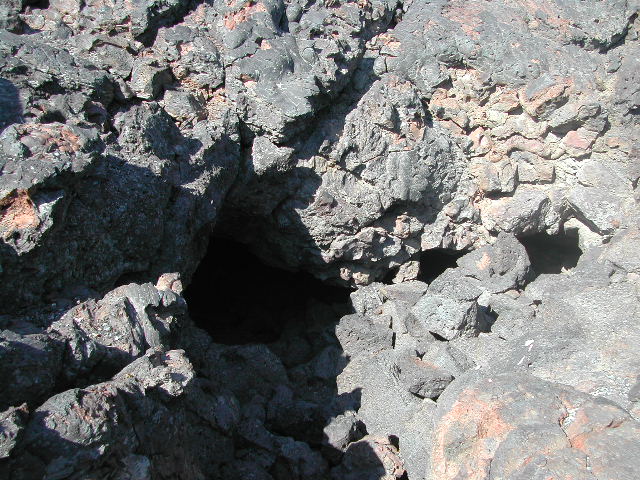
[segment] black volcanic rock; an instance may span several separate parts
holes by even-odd
[[[639,431],[640,275],[638,185],[640,84],[638,3],[634,1],[334,0],[5,0],[0,7],[0,383],[0,477],[12,480],[111,478],[119,480],[233,478],[268,480],[351,478],[430,480],[566,476],[589,479],[634,479]]]

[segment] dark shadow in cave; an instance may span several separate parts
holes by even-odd
[[[558,274],[565,270],[574,268],[577,264],[582,252],[579,247],[579,240],[577,236],[573,236],[563,233],[555,235],[551,235],[541,232],[530,236],[524,237],[519,239],[525,248],[529,257],[532,267],[534,278],[542,274]]]
[[[23,1],[23,4],[27,5],[32,9],[48,9],[50,6],[50,1],[48,0],[32,0],[30,1]]]
[[[436,248],[422,252],[420,259],[420,273],[418,277],[418,280],[428,283],[430,283],[443,273],[446,269],[457,267],[457,260],[468,252],[441,248]]]
[[[229,345],[241,345],[251,343],[270,343],[278,340],[287,323],[302,318],[309,302],[314,301],[334,306],[338,310],[344,310],[343,314],[348,313],[350,289],[327,285],[304,272],[290,272],[266,265],[249,251],[245,245],[222,238],[212,238],[205,256],[199,265],[184,296],[187,301],[190,315],[196,325],[209,333],[214,342]]]
[[[343,451],[330,442],[324,428],[331,424],[336,428],[350,418],[349,412],[358,412],[361,402],[361,389],[338,393],[337,378],[349,362],[335,334],[336,325],[342,316],[351,312],[350,289],[327,285],[308,274],[291,272],[265,265],[241,243],[215,237],[210,239],[207,251],[184,294],[192,318],[197,326],[208,332],[217,346],[210,350],[214,356],[208,361],[205,375],[216,384],[223,385],[236,396],[244,413],[238,430],[243,438],[240,442],[246,452],[260,452],[265,446],[264,437],[289,445],[302,452],[308,447],[312,453],[305,453],[303,463],[316,456],[325,466],[307,476],[293,471],[287,452],[280,455],[272,465],[261,467],[239,458],[220,466],[222,472],[240,472],[240,478],[254,478],[264,468],[274,480],[294,480],[344,477]],[[363,469],[361,478],[381,478],[386,470],[369,443],[360,442],[352,446],[350,457]],[[358,420],[349,429],[350,442],[357,442],[368,432]]]

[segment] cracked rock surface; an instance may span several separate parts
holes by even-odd
[[[5,0],[0,7],[0,381],[0,477],[10,480],[112,478],[118,480],[173,479],[514,479],[560,478],[635,480],[640,469],[640,191],[640,22],[636,0],[498,0]],[[242,246],[237,253],[218,238]]]

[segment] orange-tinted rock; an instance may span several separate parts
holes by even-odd
[[[5,241],[12,236],[15,232],[29,229],[37,227],[40,222],[34,204],[26,190],[16,190],[8,195],[0,201],[0,235]]]
[[[483,2],[473,1],[468,3],[454,3],[447,7],[443,12],[443,16],[458,24],[462,30],[466,35],[475,39],[479,39],[478,29],[483,23],[481,18],[484,5]]]
[[[501,112],[512,112],[521,106],[516,91],[503,87],[497,87],[496,92],[492,97],[490,103],[490,107],[494,110]]]
[[[428,480],[485,480],[501,478],[590,479],[633,479],[636,471],[635,463],[640,453],[640,424],[623,409],[612,402],[578,392],[570,387],[543,381],[525,374],[506,373],[487,378],[468,375],[457,381],[440,397],[435,421],[431,463],[427,476]]]
[[[568,132],[564,138],[563,141],[564,144],[571,149],[582,151],[587,151],[591,147],[597,136],[597,133],[586,130],[587,129],[580,128],[580,129]]]
[[[521,102],[525,111],[534,117],[543,117],[554,110],[567,98],[572,82],[570,79],[554,79],[540,85],[521,89],[519,93]]]
[[[267,12],[266,7],[261,3],[255,3],[251,2],[248,6],[241,8],[239,11],[227,14],[224,19],[224,24],[226,28],[230,30],[234,30],[237,26],[237,25],[246,21],[254,14],[258,12]]]

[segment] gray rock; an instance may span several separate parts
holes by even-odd
[[[447,342],[435,342],[428,345],[426,349],[417,352],[423,362],[434,366],[442,371],[449,373],[454,377],[460,376],[465,372],[473,368],[474,364],[464,353]]]
[[[553,294],[544,299],[536,314],[536,322],[528,332],[514,339],[511,348],[503,348],[508,360],[507,366],[524,369],[546,380],[558,381],[589,393],[611,399],[624,407],[628,406],[627,392],[632,383],[638,367],[637,356],[633,353],[637,335],[630,319],[634,318],[639,306],[634,286],[624,283],[600,287],[576,286],[576,291],[563,290],[558,283],[550,283]],[[562,298],[557,295],[558,291],[564,291]]]
[[[285,369],[279,358],[264,345],[258,345],[218,346],[207,352],[207,365],[205,371],[210,379],[221,387],[233,393],[242,404],[257,396],[268,397],[278,385],[285,385],[289,383]]]
[[[632,402],[636,402],[640,401],[640,380],[635,383],[629,391],[628,395],[628,399]]]
[[[192,94],[185,92],[173,90],[166,90],[164,96],[164,108],[171,117],[178,120],[203,120],[206,116],[204,105],[204,99],[200,96],[196,96]]]
[[[414,413],[405,423],[405,428],[399,441],[400,452],[409,478],[424,478],[430,455],[430,446],[424,443],[424,438],[431,438],[434,426],[433,419],[437,406],[436,402],[425,400],[420,405]]]
[[[89,300],[71,309],[62,318],[51,325],[48,331],[58,335],[66,340],[66,348],[64,376],[70,381],[89,375],[95,368],[115,372],[123,368],[136,358],[142,356],[149,348],[162,347],[168,349],[172,347],[177,338],[178,325],[185,323],[186,307],[183,299],[169,290],[159,291],[150,284],[139,285],[131,284],[114,290],[98,301]]]
[[[396,360],[395,367],[395,372],[401,384],[411,393],[422,398],[427,398],[436,399],[454,379],[453,375],[444,370],[421,358],[407,353],[401,353]]]
[[[384,478],[463,477],[535,478],[552,476],[632,478],[636,425],[623,410],[583,392],[615,401],[637,418],[637,293],[640,271],[636,245],[638,215],[638,4],[628,0],[541,2],[422,1],[373,0],[368,2],[277,0],[225,2],[51,0],[46,2],[6,0],[0,8],[0,352],[2,429],[0,476],[8,478],[257,478]],[[217,335],[193,328],[181,297],[212,233],[239,241],[270,265],[310,273],[328,282],[353,287],[351,316],[344,309],[312,304],[302,315],[291,315],[280,338],[270,345],[216,345]],[[583,254],[576,268],[532,280],[528,256],[516,238],[540,233],[576,235]],[[422,253],[435,248],[468,253],[428,285],[418,281]],[[211,297],[212,318],[223,300]],[[501,373],[521,370],[537,378]],[[22,402],[34,413],[23,419]]]
[[[362,425],[358,418],[354,412],[348,412],[331,419],[331,421],[323,430],[325,437],[324,441],[328,446],[340,451],[344,451],[350,443],[359,440],[362,435]]]
[[[29,412],[28,408],[25,403],[18,407],[11,407],[0,414],[0,458],[4,459],[8,457],[18,442],[25,428]]]
[[[131,75],[131,79],[129,86],[133,93],[139,98],[150,100],[156,98],[166,86],[170,83],[172,79],[168,69],[158,66],[146,61],[134,63]]]
[[[618,71],[618,75],[615,86],[616,94],[616,103],[621,104],[626,111],[637,109],[640,105],[640,91],[637,86],[638,59],[631,56],[625,56]]]
[[[355,314],[343,317],[340,321],[336,328],[336,336],[345,354],[352,356],[357,356],[362,354],[369,355],[385,350],[391,347],[393,334],[388,320],[374,318]]]
[[[105,5],[101,4],[88,4],[75,0],[60,0],[51,2],[50,7],[53,11],[49,10],[45,11],[45,15],[55,12],[62,21],[76,34],[87,31],[122,32],[128,18],[131,24],[125,30],[134,37],[145,40],[153,37],[154,31],[161,26],[174,21],[181,17],[187,8],[185,3],[175,0],[147,0],[133,4],[119,0]]]
[[[500,233],[493,245],[482,247],[464,256],[457,261],[460,270],[458,274],[478,280],[477,287],[491,293],[498,293],[513,289],[522,289],[529,274],[530,262],[526,251],[520,242],[512,234]]]
[[[640,233],[636,227],[621,231],[613,237],[605,249],[601,252],[600,260],[609,262],[617,268],[621,269],[628,274],[640,274],[640,257],[637,251],[633,247]]]
[[[30,406],[34,406],[45,400],[52,392],[62,369],[62,364],[64,349],[64,344],[58,336],[42,334],[21,335],[5,329],[0,334],[0,376],[5,386],[0,397],[0,408],[5,409],[27,402]]]
[[[398,381],[395,364],[396,354],[392,350],[370,357],[363,356],[352,359],[337,378],[338,393],[355,391],[360,393],[360,403],[358,415],[366,427],[368,433],[374,435],[392,435],[402,438],[404,431],[408,428],[407,423],[420,407],[422,400],[410,392]]]
[[[154,390],[169,397],[178,396],[193,376],[190,366],[180,351],[166,353],[152,352],[130,365],[110,382],[93,386],[83,390],[79,389],[70,390],[54,396],[35,411],[25,431],[25,445],[29,450],[38,454],[39,465],[19,465],[17,479],[30,471],[39,471],[48,475],[69,475],[76,471],[100,471],[100,464],[95,461],[114,455],[123,457],[132,452],[139,446],[139,439],[134,432],[131,408],[127,405],[126,392],[133,395]]]
[[[505,295],[493,295],[488,299],[487,304],[493,314],[497,317],[491,325],[491,332],[496,334],[499,338],[511,340],[519,337],[531,327],[534,325],[536,313],[535,309],[534,300],[525,295],[512,294],[515,296]]]
[[[491,474],[513,478],[534,478],[546,475],[570,475],[581,478],[597,478],[596,474],[615,478],[633,478],[634,470],[632,456],[622,458],[612,453],[622,448],[631,453],[637,449],[638,422],[631,418],[626,411],[610,401],[587,395],[562,385],[542,381],[530,376],[506,373],[486,378],[474,376],[456,380],[438,402],[430,461],[426,478],[452,478],[470,471],[479,478],[490,478]],[[603,456],[615,455],[615,462],[603,461]],[[468,455],[466,448],[473,448],[479,455]],[[588,464],[584,461],[587,456],[591,459]]]
[[[432,333],[436,334],[445,339],[451,339],[461,335],[474,336],[486,329],[486,318],[480,309],[477,300],[481,293],[471,281],[461,278],[457,284],[450,290],[445,287],[445,280],[441,280],[437,283],[432,284],[425,295],[418,301],[412,309],[412,313],[423,328]],[[455,276],[450,280],[454,281]]]

